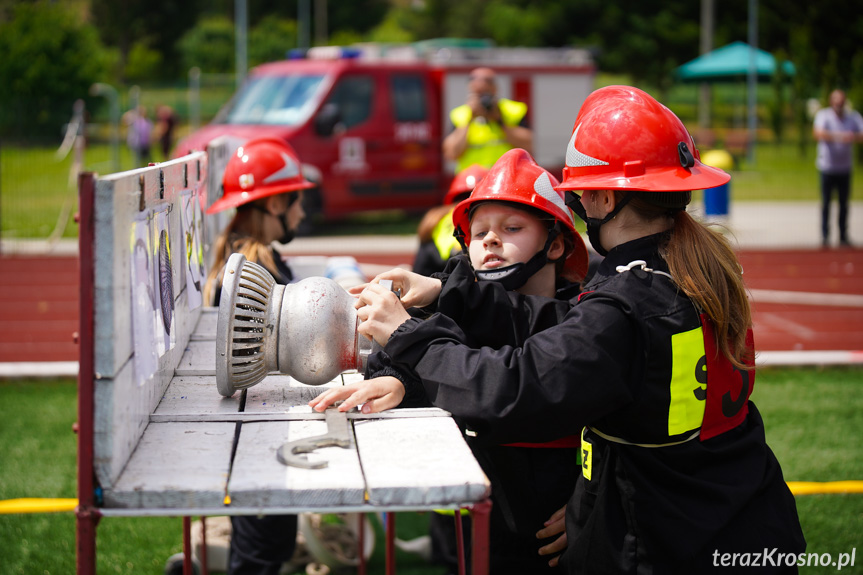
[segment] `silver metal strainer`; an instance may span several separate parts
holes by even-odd
[[[352,370],[363,372],[372,343],[357,334],[358,321],[353,298],[336,281],[323,277],[311,277],[287,286],[277,284],[266,269],[247,260],[242,254],[233,254],[226,263],[219,306],[216,345],[216,380],[219,393],[227,397],[237,391],[257,384],[271,372],[280,372],[308,385],[319,385],[329,382],[340,373]]]
[[[267,325],[275,281],[271,274],[263,267],[247,260],[242,254],[233,254],[226,264],[219,306],[217,330],[216,376],[219,393],[226,397],[238,390],[250,387],[260,382],[274,366],[267,366],[267,344],[271,346],[275,335],[272,321]]]

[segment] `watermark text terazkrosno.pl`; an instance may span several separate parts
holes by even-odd
[[[808,552],[800,553],[784,553],[775,548],[766,548],[760,552],[750,552],[740,553],[713,551],[713,565],[717,567],[759,567],[782,566],[833,566],[838,571],[846,567],[854,567],[856,559],[856,547],[849,552],[836,554]]]

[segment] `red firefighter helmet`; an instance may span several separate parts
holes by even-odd
[[[444,204],[448,205],[453,204],[460,195],[465,194],[470,194],[488,172],[488,168],[479,164],[472,164],[455,175],[448,191],[444,198]]]
[[[574,248],[567,257],[562,275],[571,281],[580,281],[587,273],[589,257],[584,241],[574,227],[572,211],[565,206],[563,194],[555,189],[559,184],[558,180],[550,173],[537,164],[531,156],[523,149],[515,148],[503,154],[474,189],[470,196],[458,204],[453,211],[453,223],[457,233],[461,230],[467,239],[466,243],[470,243],[469,222],[471,207],[478,202],[487,201],[500,201],[514,203],[532,207],[548,214],[561,223],[565,232],[572,238]]]
[[[267,196],[310,188],[315,185],[306,180],[301,173],[301,164],[292,147],[284,141],[276,138],[261,138],[247,142],[238,148],[228,162],[223,177],[223,196],[207,210],[208,214],[216,213],[226,209],[239,206]]]
[[[722,170],[708,166],[702,163],[692,138],[683,124],[673,112],[643,91],[630,86],[608,86],[594,91],[584,102],[575,121],[571,137],[566,149],[566,165],[563,170],[563,181],[558,190],[593,190],[598,189],[666,192],[687,191],[711,188],[727,183],[731,177]]]

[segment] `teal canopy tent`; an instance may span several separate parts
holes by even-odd
[[[770,77],[776,72],[776,61],[772,55],[762,50],[754,49],[747,43],[738,41],[714,50],[680,66],[676,70],[676,77],[682,81],[705,82],[710,82],[739,79],[747,76],[749,72],[750,58],[754,50],[755,57],[754,61],[757,74],[762,80]],[[793,76],[796,71],[793,63],[786,61],[782,63],[783,72],[789,76]]]
[[[777,62],[773,55],[740,40],[711,51],[678,67],[675,71],[675,77],[680,81],[690,83],[714,84],[721,83],[738,83],[745,84],[745,89],[738,92],[741,96],[751,93],[748,106],[741,100],[739,109],[741,114],[735,120],[734,125],[742,125],[744,109],[748,108],[749,126],[744,137],[742,130],[736,128],[726,136],[725,147],[729,149],[734,148],[737,155],[747,154],[750,162],[754,162],[754,147],[757,118],[755,110],[757,96],[756,83],[771,81],[777,70]],[[709,97],[700,99],[700,120],[703,127],[707,127],[709,120],[709,104],[706,112],[702,110]],[[790,61],[781,62],[782,71],[786,77],[794,76],[797,70]]]

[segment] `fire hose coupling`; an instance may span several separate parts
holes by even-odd
[[[226,265],[219,305],[216,342],[216,383],[220,394],[228,398],[237,391],[256,385],[272,372],[286,374],[306,385],[323,385],[342,372],[356,370],[364,374],[368,355],[378,348],[357,333],[358,320],[353,297],[334,280],[324,277],[310,277],[293,284],[279,286],[265,268],[247,260],[241,253],[231,255]]]

